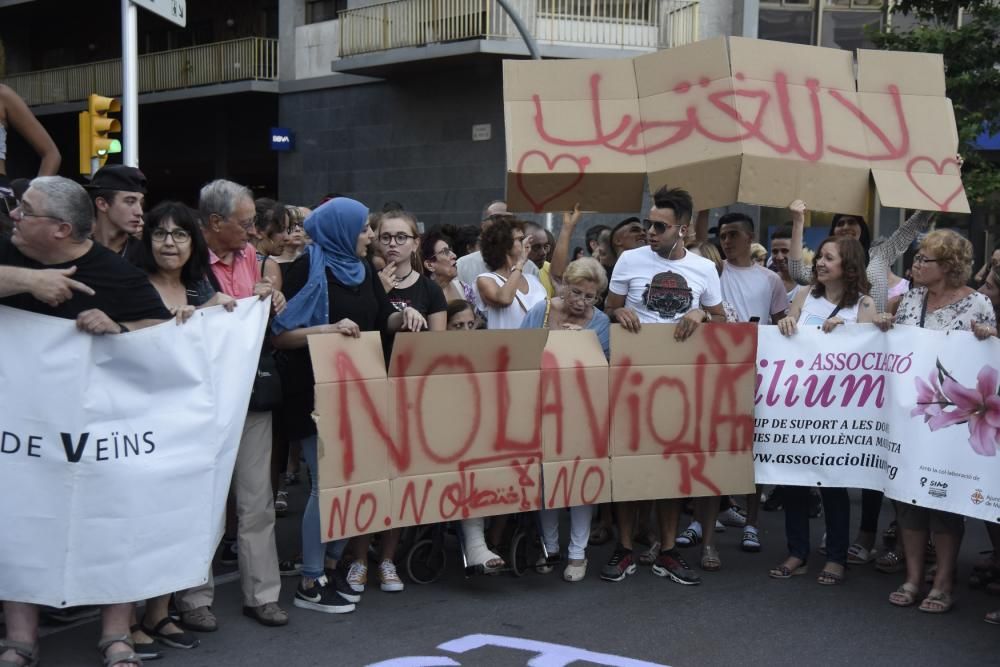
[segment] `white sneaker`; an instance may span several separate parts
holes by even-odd
[[[585,578],[588,563],[587,559],[582,559],[580,560],[569,560],[563,574],[564,580],[568,582],[578,582]]]
[[[717,519],[715,522],[714,531],[717,533],[721,533],[726,531],[726,526],[721,522]]]
[[[746,518],[736,508],[731,506],[726,511],[719,513],[719,519],[724,526],[739,527],[744,527],[746,524]]]
[[[404,584],[398,575],[395,565],[391,560],[386,559],[381,562],[379,566],[379,576],[381,584],[381,590],[387,592],[399,592],[404,590]]]
[[[363,593],[365,589],[365,585],[367,581],[367,566],[358,561],[354,561],[351,565],[347,575],[346,579],[351,589],[358,593]]]

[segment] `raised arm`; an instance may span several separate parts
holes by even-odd
[[[581,217],[578,202],[572,212],[564,212],[562,226],[554,248],[549,271],[550,275],[553,279],[561,281],[564,272],[570,260],[570,245],[573,232]]]
[[[934,212],[924,211],[917,211],[894,231],[886,241],[872,249],[870,263],[877,255],[887,266],[893,262],[906,251],[919,234],[927,230],[934,217]]]
[[[806,204],[801,200],[795,200],[788,206],[792,219],[792,233],[788,263],[788,273],[791,278],[801,285],[808,285],[811,280],[811,270],[803,263],[803,244]]]

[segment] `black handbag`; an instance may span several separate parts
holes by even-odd
[[[249,403],[249,411],[266,412],[277,409],[282,404],[282,384],[274,349],[265,341],[260,356]]]
[[[248,410],[256,412],[268,412],[276,409],[282,405],[282,384],[276,357],[277,353],[265,337],[262,347],[252,389]],[[261,275],[263,276],[267,258],[261,263]]]

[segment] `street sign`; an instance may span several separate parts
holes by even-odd
[[[270,144],[271,150],[278,151],[290,151],[294,149],[294,134],[289,128],[273,127],[270,130]]]
[[[152,12],[182,27],[186,27],[186,0],[130,0],[133,4]]]

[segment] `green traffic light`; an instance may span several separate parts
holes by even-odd
[[[107,153],[122,153],[122,146],[120,141],[116,139],[112,139]]]

